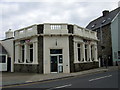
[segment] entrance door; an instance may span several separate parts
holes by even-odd
[[[63,60],[62,55],[55,55],[53,56],[52,54],[51,59],[51,72],[54,73],[52,72],[61,73],[63,72]]]
[[[58,72],[58,65],[57,56],[51,56],[51,72]]]

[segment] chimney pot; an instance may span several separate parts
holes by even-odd
[[[105,10],[101,13],[103,13],[103,16],[105,16],[109,14],[109,10]]]

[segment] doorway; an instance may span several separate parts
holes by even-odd
[[[62,73],[63,71],[63,60],[62,55],[52,55],[50,56],[51,64],[51,73]]]

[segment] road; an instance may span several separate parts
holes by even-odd
[[[119,84],[118,86],[118,75],[120,72],[120,70],[118,74],[118,71],[117,70],[115,71],[111,71],[99,73],[86,75],[78,76],[67,78],[54,80],[41,82],[31,83],[18,85],[14,85],[3,87],[4,88],[43,88],[47,90],[52,90],[64,88],[118,88]]]

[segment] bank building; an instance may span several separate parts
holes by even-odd
[[[97,44],[98,40],[97,37],[97,33],[94,31],[83,28],[77,25],[70,24],[64,23],[45,23],[41,24],[37,24],[14,31],[13,48],[13,60],[11,60],[11,65],[13,65],[11,69],[14,72],[22,72],[39,73],[43,74],[56,73],[69,73],[76,72],[88,69],[96,68],[100,66],[99,65],[97,53]],[[9,35],[8,36],[10,39]]]

